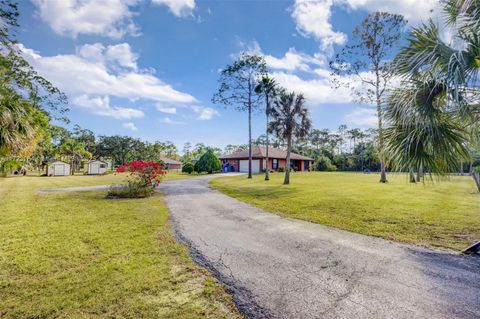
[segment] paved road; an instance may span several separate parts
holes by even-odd
[[[306,222],[282,218],[240,202],[209,188],[207,184],[210,177],[201,177],[196,179],[168,181],[160,186],[171,213],[177,235],[191,246],[191,253],[198,262],[208,268],[229,287],[240,310],[252,318],[396,318],[480,318],[480,257],[467,257],[403,245],[376,238],[351,233]]]

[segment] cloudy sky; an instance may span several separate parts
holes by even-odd
[[[341,123],[353,127],[369,127],[375,123],[372,109],[365,105],[353,105],[346,90],[332,90],[329,78],[328,62],[334,53],[350,40],[352,29],[370,12],[381,10],[403,14],[413,26],[438,10],[436,0],[357,0],[277,1],[137,0],[34,0],[21,2],[21,26],[18,37],[25,54],[34,67],[68,95],[71,110],[68,115],[73,123],[92,130],[98,135],[130,135],[151,141],[160,140],[171,140],[181,147],[186,142],[199,142],[222,147],[228,144],[247,143],[247,115],[212,104],[210,100],[218,85],[218,71],[230,62],[239,51],[246,50],[265,55],[272,74],[278,82],[289,89],[304,93],[308,101],[315,127],[335,130]],[[254,137],[263,134],[265,118],[259,114],[254,119]]]

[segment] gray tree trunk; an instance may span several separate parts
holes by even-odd
[[[266,163],[265,180],[268,181],[269,179],[269,135],[268,131],[269,115],[269,97],[267,93],[266,98],[266,123],[267,127],[266,132]]]
[[[289,184],[290,170],[290,160],[292,141],[291,142],[292,137],[288,135],[287,140],[287,153],[286,164],[285,173],[284,184]]]
[[[422,177],[423,177],[423,167],[421,164],[418,169],[417,174],[416,181],[419,182],[420,182]]]
[[[252,179],[252,136],[251,127],[252,109],[251,92],[252,90],[250,80],[249,81],[249,91],[248,104],[249,102],[248,109],[248,115],[249,135],[249,142],[248,140],[249,148],[249,154],[248,173],[248,179]]]
[[[476,171],[472,172],[472,176],[476,184],[478,192],[480,192],[480,172],[474,172]]]
[[[410,167],[409,172],[409,179],[410,183],[416,183],[416,180],[413,167]]]

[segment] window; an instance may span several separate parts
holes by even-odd
[[[278,169],[278,159],[272,159],[272,169]]]
[[[100,164],[100,168],[105,168],[108,166],[105,164]]]

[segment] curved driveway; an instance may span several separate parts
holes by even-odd
[[[420,318],[480,318],[480,258],[476,256],[467,257],[394,243],[381,239],[356,234],[302,221],[283,218],[238,201],[208,187],[209,176],[192,179],[167,181],[160,186],[171,214],[178,237],[190,245],[191,253],[196,260],[215,274],[230,290],[239,309],[250,318]]]

